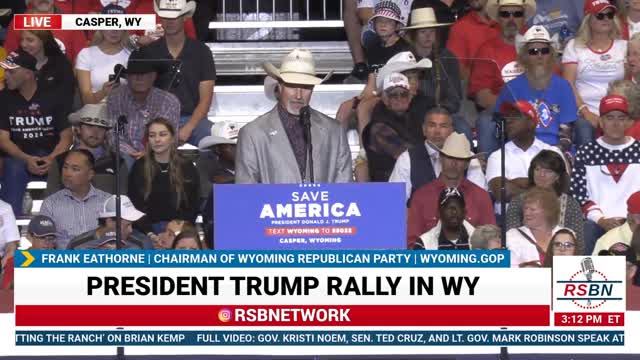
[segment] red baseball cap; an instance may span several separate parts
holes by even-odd
[[[620,111],[626,114],[629,114],[629,108],[627,99],[623,96],[617,95],[608,95],[601,99],[599,110],[601,116],[606,114],[612,111]]]
[[[628,209],[627,210],[628,214],[640,214],[640,191],[634,193],[629,197],[627,201],[627,205]]]
[[[516,110],[525,115],[532,120],[537,126],[538,122],[538,114],[535,108],[528,102],[523,100],[519,100],[512,103],[504,102],[500,107],[500,113],[504,114],[508,114],[512,110]]]
[[[588,14],[594,15],[599,13],[603,11],[608,8],[612,8],[615,10],[617,10],[616,6],[612,4],[609,0],[587,0],[584,4],[584,11],[585,15]]]

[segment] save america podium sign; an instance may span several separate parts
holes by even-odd
[[[404,185],[399,183],[307,184],[297,184],[214,185],[214,214],[215,248],[223,250],[245,250],[358,249],[406,249],[406,230]]]

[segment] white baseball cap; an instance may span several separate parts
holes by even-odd
[[[386,91],[396,87],[401,87],[408,90],[410,89],[409,82],[408,78],[404,75],[396,72],[397,73],[392,73],[386,76],[383,81],[383,90]]]
[[[541,42],[550,43],[552,42],[551,37],[549,33],[544,26],[539,25],[535,25],[530,28],[525,32],[524,37],[524,43]]]
[[[136,209],[129,198],[125,195],[121,195],[121,218],[125,220],[133,222],[138,220],[146,214]],[[116,197],[117,196],[113,195],[107,199],[103,205],[103,209],[99,215],[99,218],[111,218],[116,217]]]

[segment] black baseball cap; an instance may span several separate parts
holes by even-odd
[[[33,217],[29,223],[27,231],[37,237],[43,237],[52,235],[56,235],[56,227],[54,221],[50,217],[43,215],[40,215]]]
[[[36,65],[37,61],[35,57],[20,48],[13,52],[8,55],[6,59],[0,62],[0,66],[6,70],[16,69],[20,67],[33,71],[37,71]]]

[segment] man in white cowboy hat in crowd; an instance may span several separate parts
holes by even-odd
[[[439,217],[437,200],[440,193],[446,188],[457,188],[465,197],[466,220],[475,227],[487,224],[496,224],[492,201],[488,193],[465,178],[465,172],[469,165],[471,159],[477,156],[470,151],[470,144],[464,135],[453,132],[447,139],[440,151],[441,172],[438,178],[423,186],[414,193],[411,199],[408,215],[407,242],[408,249],[413,249],[417,238],[434,227],[438,224]]]
[[[428,58],[432,63],[431,69],[426,69],[420,83],[420,89],[435,105],[446,108],[452,114],[458,113],[463,97],[459,63],[455,55],[441,45],[442,41],[443,31],[450,23],[439,23],[432,7],[412,9],[410,25],[402,29],[406,31],[407,38],[411,40],[413,47],[412,52],[421,61]],[[472,130],[463,116],[454,116],[454,123],[457,132],[463,132],[472,142]]]
[[[160,0],[154,2],[155,13],[160,17],[160,22],[164,30],[164,37],[145,47],[152,59],[175,61],[170,71],[159,74],[155,85],[174,94],[180,100],[181,110],[178,136],[180,143],[187,142],[197,147],[200,140],[209,134],[211,125],[207,117],[212,101],[216,76],[215,63],[210,49],[202,43],[186,36],[185,29],[186,18],[193,16],[196,9],[196,2],[183,0]]]
[[[69,120],[73,127],[76,141],[71,149],[85,149],[91,152],[95,158],[94,175],[92,183],[95,187],[108,193],[115,193],[116,181],[116,154],[108,143],[107,136],[112,126],[105,104],[86,104],[76,112],[69,115]],[[46,195],[52,194],[63,188],[62,177],[62,169],[66,152],[56,157],[48,171]],[[120,169],[119,173],[121,186],[121,193],[127,193],[128,168],[125,161],[121,157]]]
[[[237,147],[235,167],[236,171],[236,183],[296,183],[307,182],[311,180],[309,168],[310,159],[305,142],[305,130],[300,118],[301,110],[309,105],[314,86],[326,80],[331,74],[322,79],[316,77],[315,64],[311,52],[303,49],[295,49],[284,57],[279,70],[269,62],[263,65],[268,75],[278,80],[278,104],[270,111],[246,125],[240,130]],[[345,129],[336,120],[310,108],[310,125],[314,182],[324,183],[347,182],[352,180],[352,162]]]
[[[583,120],[576,124],[578,110],[571,86],[566,79],[554,74],[556,63],[556,51],[548,32],[543,26],[536,25],[527,30],[518,49],[518,58],[525,71],[507,84],[501,91],[496,103],[496,110],[499,111],[503,103],[521,100],[527,101],[533,105],[538,115],[538,123],[535,136],[549,145],[556,145],[560,143],[561,127],[568,127],[566,132],[571,133],[570,128],[577,124],[577,134],[580,134],[582,127],[587,126],[587,135],[577,137],[580,146],[590,135],[591,125]]]
[[[493,114],[497,98],[505,83],[524,72],[517,60],[516,37],[524,29],[526,21],[535,14],[536,7],[535,0],[489,0],[487,6],[487,15],[498,23],[500,28],[500,34],[488,40],[481,46],[473,57],[468,92],[478,108],[484,110],[479,118],[476,126],[478,133],[478,151],[486,153],[490,153],[496,150],[499,146],[495,136],[495,124],[493,120]]]

